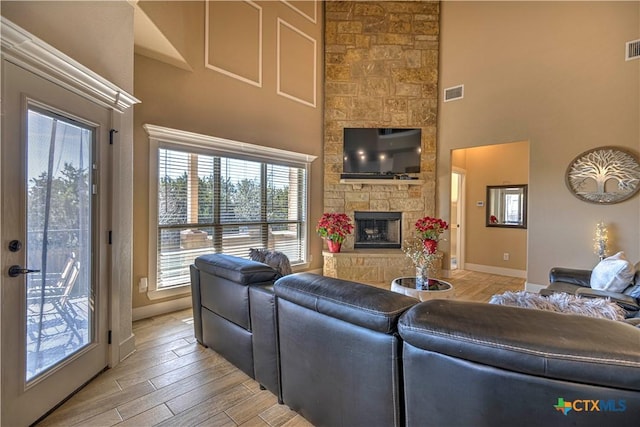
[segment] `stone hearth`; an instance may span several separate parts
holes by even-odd
[[[336,253],[331,253],[327,251],[323,251],[324,263],[324,275],[337,278],[365,283],[383,284],[390,284],[392,280],[398,277],[411,276],[415,276],[415,267],[401,250],[397,249],[364,249],[362,250],[347,251]]]

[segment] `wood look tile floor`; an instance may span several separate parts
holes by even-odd
[[[273,394],[260,388],[258,384],[213,351],[197,344],[194,338],[191,309],[134,322],[133,329],[136,339],[136,352],[115,367],[102,373],[37,425],[46,426],[219,426],[273,427],[280,426],[294,427],[311,426],[305,419],[284,405],[280,405]],[[449,281],[455,286],[455,299],[487,302],[493,294],[524,289],[524,280],[501,276],[457,270]]]

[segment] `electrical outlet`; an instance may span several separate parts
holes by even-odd
[[[148,287],[148,280],[146,277],[142,277],[139,281],[139,293],[143,293],[147,291]]]
[[[503,255],[503,259],[504,261],[508,261],[510,257],[509,253],[504,253]]]

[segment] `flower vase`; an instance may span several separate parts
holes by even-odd
[[[329,252],[332,253],[336,253],[340,252],[341,246],[341,242],[336,241],[332,240],[327,240],[327,244]]]
[[[429,290],[429,266],[425,264],[423,265],[416,265],[416,290]]]
[[[429,239],[425,239],[423,242],[425,250],[428,254],[435,254],[437,250],[438,245],[438,241],[437,240]]]

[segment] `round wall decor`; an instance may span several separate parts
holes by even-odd
[[[577,156],[569,165],[566,172],[566,183],[571,193],[579,199],[590,203],[601,204],[615,204],[628,199],[637,193],[640,188],[640,165],[636,156],[631,152],[625,149],[607,146],[589,150]]]

